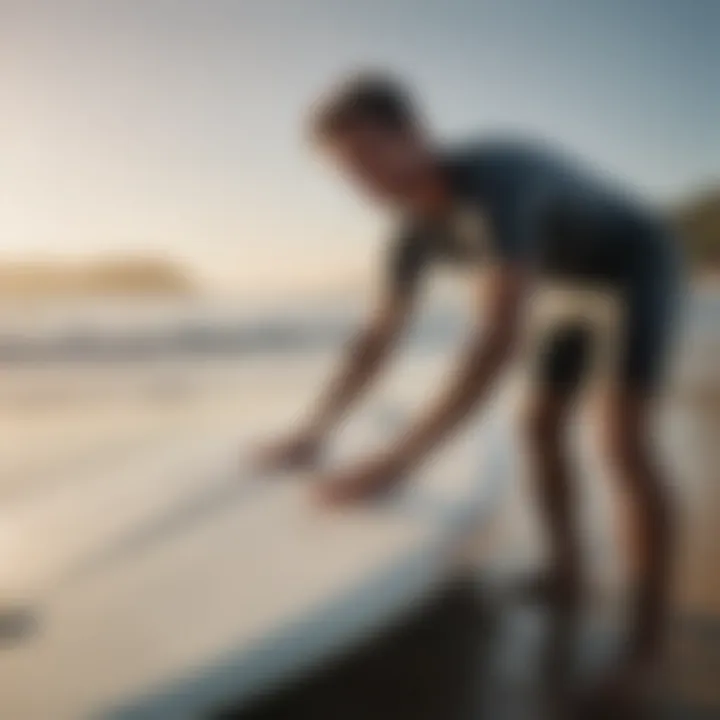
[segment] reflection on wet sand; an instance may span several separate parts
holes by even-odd
[[[720,558],[720,528],[716,522],[720,508],[719,466],[720,456],[720,403],[714,402],[720,383],[690,392],[681,387],[667,400],[659,439],[663,456],[670,468],[681,518],[674,587],[674,606],[668,634],[668,651],[648,699],[621,716],[619,706],[600,706],[601,696],[593,696],[593,704],[574,711],[577,688],[592,687],[595,677],[612,676],[613,661],[626,628],[626,618],[618,601],[618,587],[593,586],[592,602],[578,626],[574,651],[568,651],[568,635],[573,622],[567,612],[554,615],[532,603],[502,604],[497,630],[496,657],[486,661],[493,679],[478,718],[600,717],[652,717],[694,720],[720,716],[720,581],[717,574]],[[490,558],[483,554],[483,572],[491,565],[491,574],[501,589],[538,562],[536,538],[531,527],[532,506],[525,497],[527,489],[521,484],[509,505]],[[591,503],[587,515],[592,526],[592,515],[605,515],[588,534],[596,572],[602,575],[603,566],[613,565],[618,549],[609,530],[608,503]],[[543,703],[552,690],[554,705]],[[599,488],[586,488],[591,497]],[[544,656],[546,684],[542,684]]]

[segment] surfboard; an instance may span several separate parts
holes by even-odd
[[[502,497],[503,479],[515,470],[506,413],[489,413],[391,498],[341,511],[329,511],[313,503],[309,477],[258,478],[238,460],[243,433],[214,431],[179,444],[169,439],[107,473],[72,478],[55,489],[0,505],[0,597],[4,597],[6,622],[17,619],[17,631],[0,640],[0,716],[25,720],[76,720],[80,718],[194,718],[227,702],[239,708],[304,674],[396,621],[423,600],[451,574],[467,535],[483,527]],[[348,428],[337,445],[335,461],[346,460],[384,440],[383,423],[369,413]]]

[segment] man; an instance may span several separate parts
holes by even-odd
[[[352,346],[343,369],[300,433],[266,451],[263,461],[276,467],[312,464],[331,430],[382,367],[413,306],[422,275],[436,263],[448,263],[466,271],[478,289],[477,310],[483,314],[442,397],[385,453],[334,475],[323,492],[332,503],[355,502],[387,488],[414,469],[480,405],[516,348],[523,309],[538,283],[554,282],[607,289],[623,301],[622,344],[613,382],[605,394],[601,427],[605,458],[627,491],[629,527],[638,575],[632,613],[633,621],[622,677],[630,686],[648,669],[660,649],[667,594],[671,540],[671,507],[650,440],[651,405],[662,377],[678,284],[674,247],[663,228],[624,195],[545,148],[518,142],[488,142],[451,150],[438,149],[405,89],[386,77],[361,76],[345,84],[318,106],[312,127],[317,144],[362,188],[402,217],[390,248],[381,305]],[[585,373],[591,336],[582,325],[557,326],[543,342],[534,363],[535,391],[529,399],[524,430],[552,551],[545,589],[566,609],[576,604],[581,585],[579,544],[565,436],[576,391]]]

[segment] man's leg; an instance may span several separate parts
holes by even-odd
[[[578,628],[583,572],[575,481],[568,444],[568,433],[578,389],[586,368],[592,334],[589,328],[574,322],[561,323],[546,334],[536,358],[537,365],[533,374],[535,382],[526,405],[524,432],[540,517],[547,535],[549,554],[549,565],[529,590],[543,600],[548,613],[547,638],[541,660],[547,715],[552,718],[561,715],[568,707]]]
[[[662,649],[668,608],[671,562],[671,552],[673,545],[673,508],[662,466],[653,447],[651,421],[653,414],[653,403],[647,396],[628,390],[618,390],[609,394],[604,408],[602,430],[606,457],[621,487],[626,545],[633,578],[632,600],[629,608],[630,632],[626,660],[629,665],[641,672],[658,657]]]
[[[576,603],[579,595],[581,555],[572,469],[566,446],[567,428],[572,408],[572,395],[539,387],[529,399],[524,417],[524,436],[529,459],[530,471],[541,519],[548,542],[549,552],[549,565],[546,572],[538,579],[536,590],[554,605],[568,606]]]
[[[627,648],[620,665],[610,680],[609,697],[627,701],[628,714],[638,713],[637,701],[642,700],[651,686],[663,648],[670,595],[671,564],[674,536],[674,509],[659,453],[653,442],[652,420],[656,415],[655,404],[664,376],[674,334],[681,289],[681,266],[672,240],[659,233],[651,233],[637,237],[637,263],[627,282],[624,330],[617,381],[606,397],[601,426],[606,458],[623,492],[623,523],[633,578]]]
[[[533,376],[534,384],[529,396],[525,414],[524,432],[538,505],[549,543],[550,559],[549,570],[541,584],[554,604],[568,608],[577,604],[580,589],[581,553],[577,511],[570,455],[567,447],[568,429],[578,389],[584,377],[591,348],[592,333],[589,327],[573,322],[560,324],[548,332],[538,350]]]

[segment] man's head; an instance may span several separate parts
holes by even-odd
[[[347,81],[326,96],[318,105],[313,115],[311,128],[314,141],[331,155],[343,171],[375,198],[389,203],[404,203],[411,199],[431,160],[429,144],[418,112],[412,99],[406,89],[388,77],[377,75],[362,75]]]

